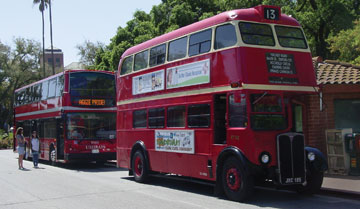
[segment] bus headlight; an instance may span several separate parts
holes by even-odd
[[[267,164],[271,161],[271,157],[269,153],[267,152],[262,152],[260,155],[259,159],[262,164]]]
[[[310,161],[314,161],[316,157],[314,153],[313,152],[309,152],[307,155],[308,160]]]

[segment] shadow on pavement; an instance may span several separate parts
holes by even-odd
[[[358,206],[359,203],[344,202],[340,200],[335,203],[332,201],[328,201],[327,197],[316,195],[311,196],[309,195],[301,195],[295,192],[284,190],[278,190],[273,188],[261,187],[255,187],[253,195],[243,204],[246,204],[259,207],[265,207],[287,209],[307,208],[315,204],[317,209],[340,208],[354,208],[354,204]],[[151,177],[148,183],[144,183],[153,186],[163,187],[196,194],[222,199],[230,201],[224,196],[217,197],[214,193],[214,186],[208,183],[204,184],[197,182],[191,182],[187,180],[179,180],[178,176],[177,178],[168,177]],[[135,181],[132,175],[128,177],[122,177],[122,179],[130,181]]]

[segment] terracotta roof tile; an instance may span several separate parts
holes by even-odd
[[[356,65],[352,65],[348,63],[345,63],[334,60],[325,60],[323,63],[322,60],[317,57],[313,59],[313,63],[315,67],[316,71],[317,81],[318,84],[360,84],[360,66]]]

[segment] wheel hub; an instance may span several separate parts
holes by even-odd
[[[232,168],[228,170],[226,174],[227,186],[232,190],[236,191],[240,188],[241,182],[241,178],[239,172],[236,168]]]
[[[142,161],[138,156],[135,160],[135,165],[134,167],[136,168],[134,168],[136,175],[141,176],[143,169]]]

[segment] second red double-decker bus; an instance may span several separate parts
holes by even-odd
[[[48,160],[52,163],[59,162],[84,161],[92,161],[103,162],[116,159],[115,149],[116,139],[116,135],[115,78],[114,73],[103,71],[75,70],[68,70],[66,71],[49,77],[16,90],[15,95],[14,120],[16,127],[23,127],[25,139],[29,145],[31,131],[38,131],[40,142],[40,150],[39,159]]]
[[[128,168],[138,182],[145,182],[151,173],[172,174],[216,182],[217,193],[224,192],[229,199],[243,201],[252,191],[254,184],[269,182],[302,192],[314,193],[322,186],[323,173],[327,168],[326,160],[319,150],[306,146],[303,133],[305,104],[303,95],[314,94],[317,88],[310,50],[301,27],[296,20],[281,13],[280,7],[263,5],[252,8],[229,11],[179,29],[130,48],[122,55],[119,65],[117,84],[117,163],[119,167]]]

